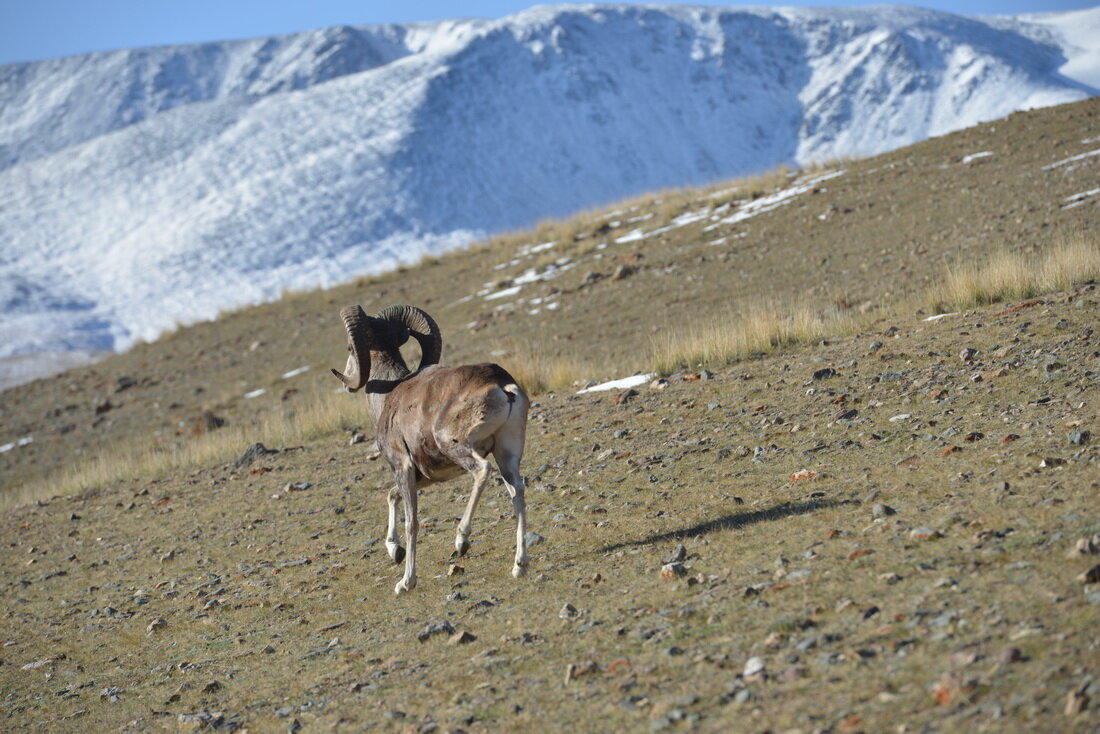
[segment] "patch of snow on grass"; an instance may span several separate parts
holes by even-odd
[[[968,155],[962,158],[961,163],[965,165],[973,161],[986,157],[992,156],[995,154],[991,151],[985,151],[977,153]]]
[[[846,170],[842,169],[795,181],[793,185],[769,195],[753,200],[745,202],[732,215],[723,218],[705,228],[704,231],[709,231],[723,224],[731,224],[743,221],[759,214],[771,211],[789,203],[796,197],[810,191],[822,182],[844,174]]]
[[[1100,155],[1100,149],[1097,149],[1061,160],[1051,164],[1042,167],[1042,170],[1049,170],[1080,160],[1093,156]]]
[[[1063,201],[1066,202],[1061,208],[1066,209],[1072,208],[1080,205],[1086,202],[1087,199],[1100,193],[1100,188],[1098,188],[1069,196],[1064,198]]]
[[[631,388],[645,383],[651,380],[657,375],[653,373],[628,377],[591,386],[583,389],[577,392],[578,395],[592,392]]]
[[[521,285],[516,285],[493,293],[488,294],[484,296],[484,300],[493,300],[518,294],[521,289]]]
[[[308,371],[312,368],[308,365],[306,366],[300,367],[283,374],[280,379],[289,379]]]
[[[21,447],[31,443],[34,441],[33,436],[26,436],[15,441],[0,446],[0,453],[5,453],[17,447]]]

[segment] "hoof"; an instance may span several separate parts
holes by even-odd
[[[452,554],[451,558],[465,556],[469,549],[470,545],[466,539],[462,538],[463,539],[456,539],[455,544],[455,550]]]
[[[517,564],[513,566],[512,573],[513,577],[520,578],[526,575],[527,571],[526,566],[522,566]]]
[[[405,549],[395,543],[391,544],[387,542],[386,547],[386,551],[389,557],[393,559],[395,563],[399,563],[405,559]]]
[[[415,588],[416,583],[414,579],[406,582],[404,578],[395,585],[394,592],[397,596],[408,592]]]

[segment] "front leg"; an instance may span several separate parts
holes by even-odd
[[[417,498],[415,470],[410,466],[395,469],[396,488],[399,492],[404,504],[405,516],[405,532],[406,540],[405,571],[403,577],[395,586],[395,593],[400,594],[412,590],[416,585],[416,572],[415,565],[417,536],[419,527],[418,523]]]
[[[401,498],[401,491],[395,483],[388,496],[388,526],[385,541],[385,546],[387,551],[394,563],[400,563],[405,557],[406,553],[404,548],[400,545],[397,532],[397,505]]]

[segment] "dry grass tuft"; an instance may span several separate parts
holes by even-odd
[[[519,383],[530,395],[534,395],[568,388],[578,381],[584,379],[591,374],[591,370],[580,357],[573,353],[551,355],[542,347],[530,344],[526,344],[517,349],[511,350],[498,361]]]
[[[682,369],[703,366],[719,367],[756,354],[768,353],[782,347],[815,341],[826,336],[850,331],[856,327],[856,316],[833,308],[824,313],[806,306],[788,310],[769,304],[760,304],[737,310],[682,335],[670,335],[665,342],[656,344],[651,364],[656,371],[666,374]]]
[[[156,440],[138,445],[117,446],[99,453],[95,459],[74,461],[67,470],[47,481],[31,483],[11,492],[0,494],[0,507],[9,507],[57,495],[69,495],[114,485],[137,484],[206,466],[216,466],[234,461],[251,443],[260,442],[271,448],[291,446],[326,435],[364,428],[369,420],[363,396],[319,389],[301,401],[297,409],[288,411],[279,406],[255,424],[232,426],[209,431],[194,437],[173,436],[166,440]]]
[[[1031,298],[1040,294],[1064,290],[1076,284],[1100,278],[1100,242],[1083,238],[1071,244],[1049,248],[1039,254],[1003,253],[983,263],[969,263],[950,270],[942,282],[931,289],[928,298],[934,311],[941,312],[1010,300]]]

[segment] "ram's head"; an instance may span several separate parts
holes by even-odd
[[[390,306],[372,317],[366,315],[360,305],[344,307],[339,314],[344,323],[348,342],[348,359],[343,373],[333,368],[332,373],[342,381],[348,391],[354,392],[362,388],[370,377],[372,351],[379,353],[408,373],[408,369],[400,353],[400,347],[412,336],[420,344],[422,355],[418,369],[438,363],[441,357],[442,341],[439,329],[432,317],[422,310],[411,306]]]

